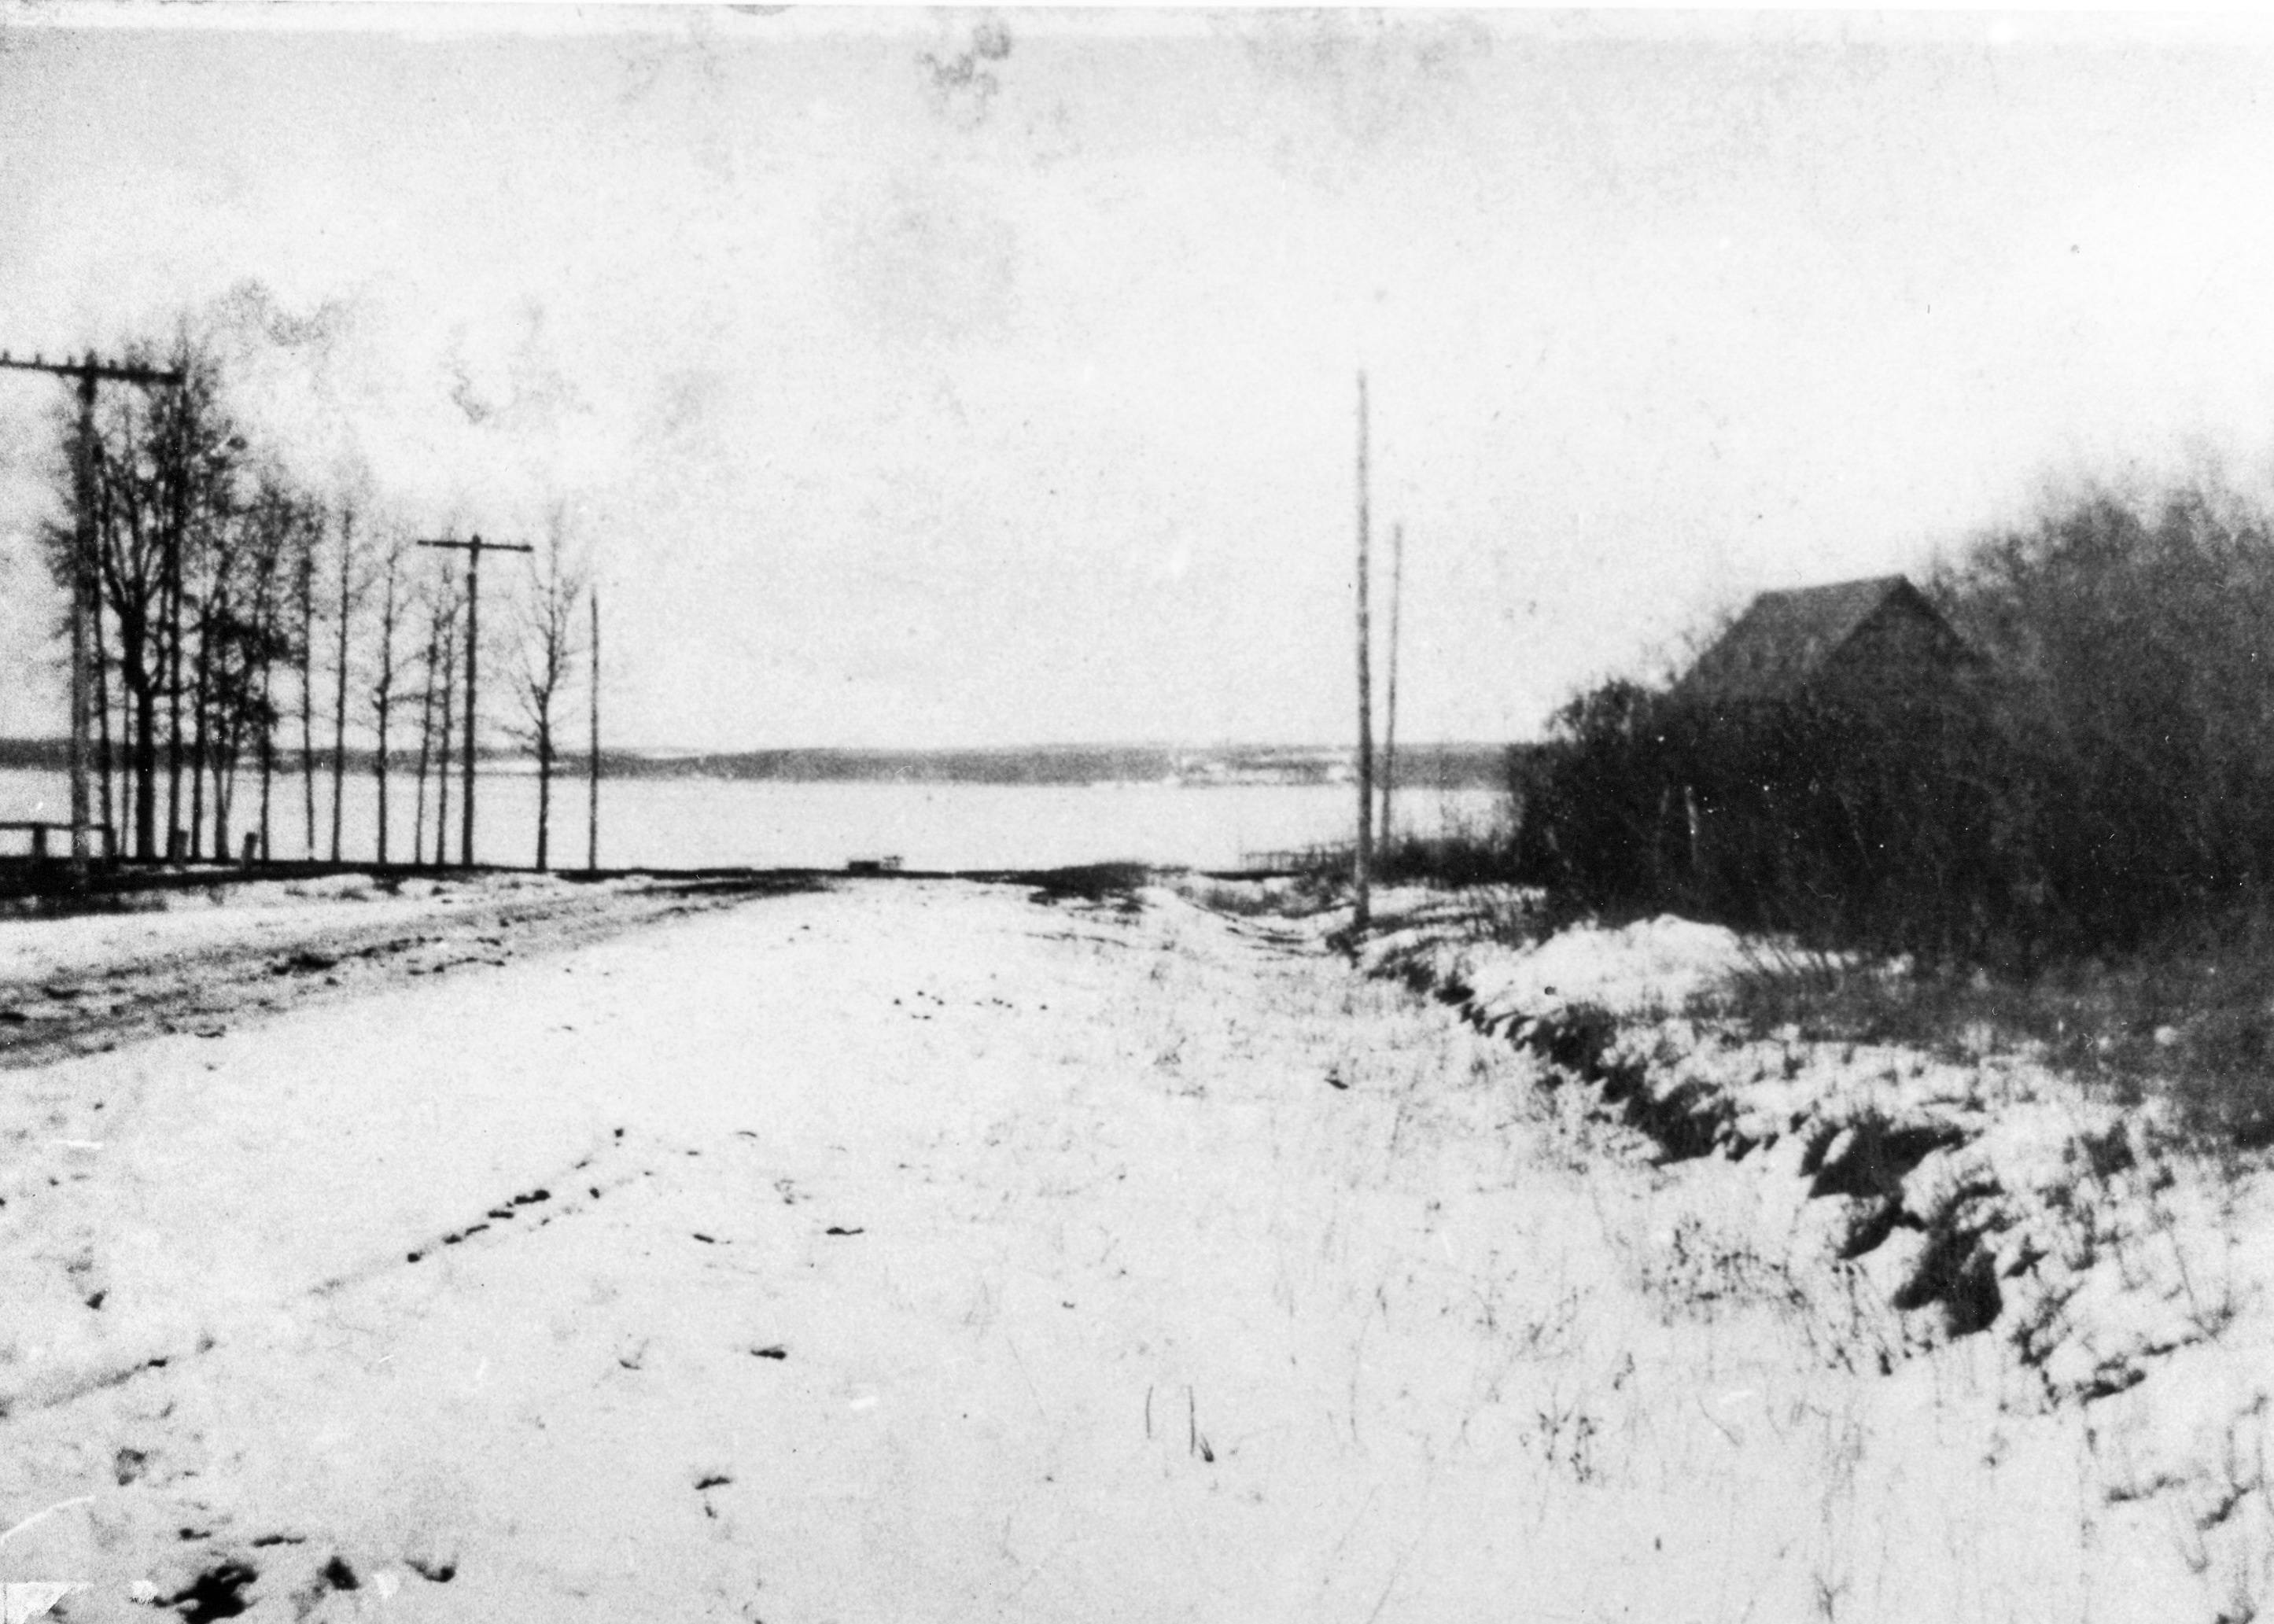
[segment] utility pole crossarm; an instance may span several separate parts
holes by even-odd
[[[13,357],[10,351],[0,350],[0,369],[34,371],[60,376],[132,383],[147,387],[177,387],[185,381],[181,371],[101,361],[91,354],[86,360],[49,362],[37,353],[29,360]]]
[[[530,553],[535,550],[531,545],[495,542],[475,536],[466,540],[447,539],[419,539],[415,544],[420,546],[465,551],[470,553],[509,552]]]

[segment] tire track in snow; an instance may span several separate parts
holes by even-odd
[[[416,1266],[446,1250],[489,1234],[495,1244],[515,1233],[528,1234],[588,1211],[603,1198],[655,1176],[651,1166],[621,1171],[599,1171],[625,1150],[625,1131],[620,1129],[586,1154],[489,1206],[481,1214],[304,1287],[292,1288],[261,1306],[273,1307],[297,1297],[330,1298],[389,1273]],[[146,1373],[169,1369],[216,1349],[227,1340],[227,1331],[207,1328],[186,1339],[147,1341],[124,1356],[37,1372],[12,1387],[0,1387],[0,1422],[65,1405],[95,1392],[121,1386]],[[504,1226],[525,1214],[531,1220],[508,1231]]]

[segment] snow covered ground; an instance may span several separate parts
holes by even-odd
[[[1615,929],[1585,927],[1514,945],[1464,899],[1420,893],[1392,900],[1360,963],[1452,1005],[1470,1024],[1543,1059],[1545,1085],[1575,1091],[1583,1114],[1631,1128],[1697,1208],[1656,1236],[1690,1277],[1699,1244],[1682,1229],[1715,1201],[1741,1216],[1723,1239],[1819,1311],[1846,1299],[1849,1323],[1834,1334],[1849,1363],[1887,1371],[1964,1338],[1980,1342],[2000,1376],[1999,1413],[2076,1430],[2086,1541],[2109,1543],[2133,1570],[2082,1584],[2074,1617],[2138,1616],[2249,1618],[2274,1589],[2274,1530],[2264,1469],[2265,1420],[2274,1374],[2274,1186],[2266,1157],[2216,1156],[2185,1140],[2154,1101],[2126,1109],[2088,1094],[2025,1052],[1980,1052],[1956,1061],[1892,1046],[1803,1041],[1791,1028],[1760,1041],[1713,1015],[1714,990],[1770,948],[1673,916]],[[2004,1419],[1984,1447],[2003,1449]]]
[[[1316,932],[1146,892],[1141,907],[1035,899],[1019,887],[882,881],[793,894],[269,1010],[12,1072],[0,1092],[0,1582],[84,1581],[51,1616],[102,1619],[704,1620],[2213,1620],[2267,1596],[2263,1190],[2140,1152],[2128,1168],[2089,1114],[2072,1124],[2099,1151],[2066,1210],[2033,1196],[2071,1141],[2025,1124],[1996,1152],[2005,1102],[2046,1088],[2025,1076],[1907,1094],[1903,1057],[1751,1056],[1639,1001],[1585,1058],[1598,1069],[1722,1067],[1735,1139],[1681,1161],[1537,1046],[1509,1041],[1544,982],[1502,961],[1506,1008],[1475,1004],[1487,965],[1444,908],[1373,965],[1477,973],[1451,1005],[1321,951]],[[1986,1141],[2019,1231],[2093,1253],[2021,1272],[1989,1331],[1957,1333],[1944,1299],[1898,1311],[1889,1237],[1842,1263],[1886,1163],[1816,1136],[1811,1079],[1906,1126],[1910,1108],[1978,1109],[1983,1132],[1935,1147],[1899,1180],[1901,1210],[1984,1201],[1966,1156]],[[2058,1274],[2057,1308],[2031,1322],[2084,1378],[2005,1332]],[[2105,1353],[2138,1376],[2088,1399]]]

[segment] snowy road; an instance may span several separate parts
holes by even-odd
[[[63,1507],[0,1543],[0,1579],[88,1581],[54,1617],[417,1620],[922,1620],[2207,1619],[2161,1531],[2123,1523],[2082,1463],[2080,1418],[2026,1413],[1994,1347],[1980,1337],[1897,1367],[1854,1369],[1837,1300],[1758,1258],[1746,1186],[1727,1169],[1648,1169],[1618,1136],[1528,1086],[1530,1060],[1341,964],[1156,894],[1143,912],[1032,900],[1018,888],[887,883],[768,898],[588,946],[277,1014],[208,1038],[166,1035],[10,1077],[0,1207],[0,1520]]]

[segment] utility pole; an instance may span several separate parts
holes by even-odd
[[[69,763],[71,812],[71,862],[73,884],[84,884],[87,875],[90,817],[88,772],[92,695],[90,674],[96,530],[94,515],[95,442],[94,415],[98,381],[122,381],[143,387],[179,387],[185,380],[182,372],[104,362],[91,350],[82,360],[49,363],[39,354],[26,361],[0,350],[0,368],[38,372],[76,380],[79,406],[77,440],[72,460],[76,522],[72,574],[71,637],[72,648],[71,732]]]
[[[167,832],[162,850],[169,863],[190,855],[181,816],[184,739],[182,724],[184,615],[183,553],[187,541],[189,480],[186,411],[177,413],[174,477],[171,484],[164,565],[161,586],[162,620],[167,642],[168,748]],[[151,854],[141,851],[140,827],[138,816],[138,854]],[[149,792],[154,801],[154,785]]]
[[[1354,862],[1354,904],[1352,927],[1354,943],[1369,928],[1373,830],[1372,736],[1369,618],[1368,453],[1366,377],[1362,370],[1358,376],[1357,560],[1356,604],[1358,708],[1358,825]]]
[[[530,545],[487,542],[477,533],[465,541],[452,539],[421,539],[417,545],[463,551],[468,554],[465,710],[463,770],[461,866],[471,868],[474,861],[478,648],[479,560],[485,551],[534,553]]]
[[[597,870],[600,770],[599,687],[600,683],[600,619],[597,584],[590,589],[591,621],[589,693],[590,721],[588,773],[588,873]]]
[[[1386,850],[1392,847],[1392,800],[1396,786],[1397,695],[1400,615],[1402,590],[1403,527],[1402,522],[1393,527],[1393,560],[1388,648],[1385,732],[1381,791],[1380,840]]]

